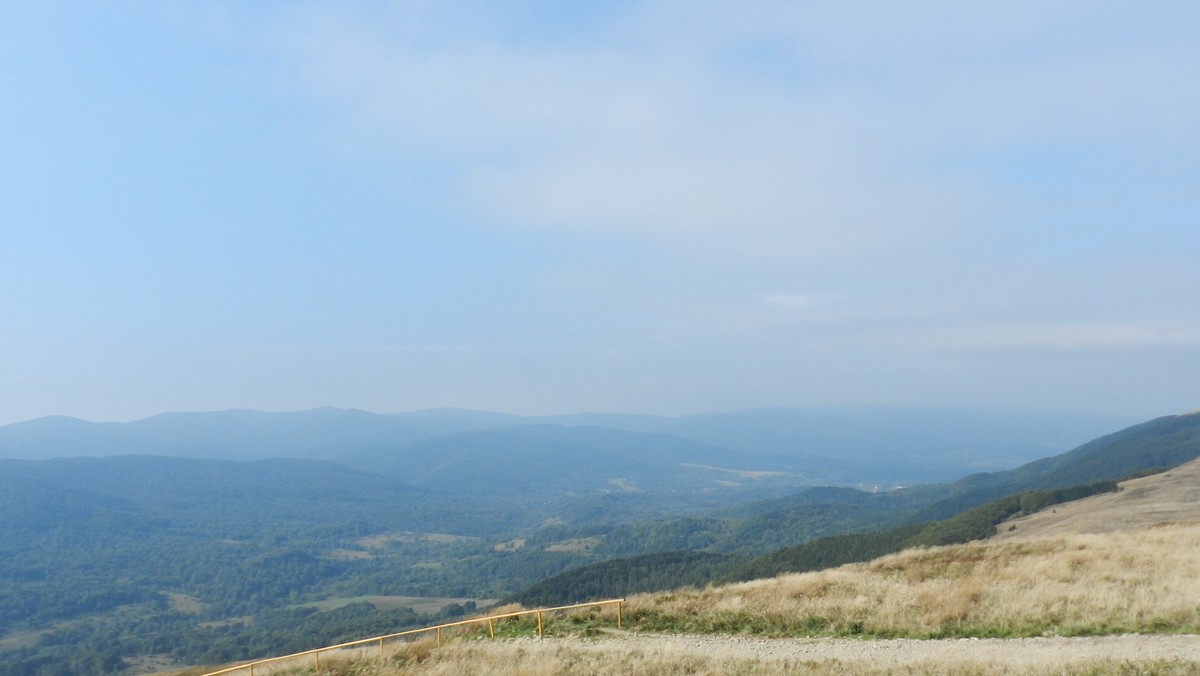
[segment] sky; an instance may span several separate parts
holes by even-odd
[[[917,406],[1007,406],[1149,418],[1200,409],[1200,4],[1193,2],[707,2],[614,0],[609,2],[238,2],[219,0],[84,3],[49,0],[0,9],[0,425],[53,414],[120,422],[168,411],[342,407],[392,413],[447,405],[531,415],[591,411],[679,414],[757,407],[847,403]]]

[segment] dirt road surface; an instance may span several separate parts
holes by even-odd
[[[625,633],[596,639],[518,639],[503,648],[511,659],[512,673],[530,673],[528,666],[571,663],[578,672],[590,672],[584,664],[622,664],[625,673],[756,674],[826,673],[831,674],[860,674],[925,673],[946,674],[1145,673],[1200,673],[1200,635],[1125,635],[1075,638],[1057,637],[1014,639],[886,640],[828,639],[773,639],[704,635],[652,635]],[[502,642],[483,642],[499,648]],[[485,645],[478,646],[485,652],[491,652]]]

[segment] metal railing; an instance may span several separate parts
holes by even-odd
[[[248,670],[249,676],[255,676],[255,667],[312,656],[317,674],[321,669],[320,654],[332,651],[378,645],[380,664],[385,662],[384,644],[386,640],[432,632],[436,632],[438,647],[442,643],[443,630],[467,625],[487,623],[490,637],[495,638],[495,621],[527,615],[536,615],[538,637],[543,636],[543,614],[580,608],[616,605],[616,628],[622,628],[622,607],[624,602],[624,598],[553,607],[533,609],[480,617],[406,631],[324,647],[298,653],[254,661],[204,674],[203,676],[215,676]]]

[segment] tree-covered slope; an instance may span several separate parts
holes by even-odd
[[[958,543],[989,536],[997,523],[1015,514],[1032,512],[1050,505],[1113,488],[1117,480],[1154,470],[1176,466],[1200,456],[1200,414],[1162,417],[1089,442],[1069,452],[1004,472],[972,475],[954,483],[879,493],[839,489],[808,489],[796,495],[732,509],[723,516],[660,521],[613,529],[595,548],[619,556],[660,545],[663,549],[761,555],[730,571],[724,579],[751,579],[785,572],[817,569],[871,558],[912,546]],[[538,594],[574,599],[574,590],[597,589],[597,584],[587,578],[589,569],[567,572],[538,588]],[[599,587],[611,595],[624,594],[613,571],[627,570],[626,583],[644,588],[648,583],[636,577],[641,557],[633,557],[626,563],[615,561],[594,570],[615,584]],[[666,562],[678,561],[680,585],[695,577],[689,559],[671,557],[652,573],[655,580],[670,580]]]
[[[994,532],[997,524],[1014,515],[1032,513],[1056,504],[1116,489],[1116,482],[1105,481],[1066,489],[1031,491],[999,499],[941,521],[904,525],[887,529],[822,537],[747,560],[744,556],[682,551],[645,555],[608,561],[567,571],[535,584],[513,598],[527,605],[542,603],[562,604],[640,592],[668,590],[680,587],[772,577],[785,572],[800,572],[835,567],[846,563],[864,561],[912,547],[957,544],[986,538]]]
[[[527,607],[563,605],[587,600],[607,598],[641,592],[657,591],[685,586],[701,586],[724,575],[746,560],[742,557],[705,552],[674,551],[649,554],[628,558],[605,561],[570,570],[537,583],[511,598]]]
[[[1163,469],[1177,466],[1200,456],[1200,413],[1160,417],[1093,440],[1063,454],[1035,461],[1009,471],[968,476],[941,489],[941,495],[920,512],[919,517],[931,519],[942,518],[1001,496],[1027,490],[1060,488],[1098,481],[1119,479],[1151,469]]]

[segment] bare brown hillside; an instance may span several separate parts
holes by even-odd
[[[1200,522],[1200,458],[1164,473],[1123,482],[1118,492],[1098,495],[1061,505],[1031,515],[1010,520],[1000,525],[995,540],[1083,533],[1106,533],[1120,530],[1148,528],[1162,524]]]

